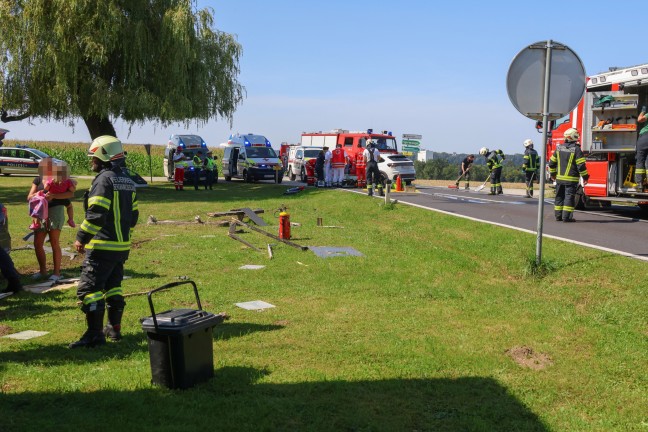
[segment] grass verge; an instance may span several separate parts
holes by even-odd
[[[397,204],[387,212],[379,200],[335,190],[310,190],[283,197],[284,186],[219,182],[214,191],[175,192],[169,184],[155,184],[140,191],[141,222],[125,272],[133,278],[123,282],[127,294],[147,291],[186,275],[197,282],[204,308],[212,312],[228,311],[232,319],[214,330],[215,379],[186,391],[171,391],[151,386],[147,344],[138,319],[150,314],[145,296],[129,296],[124,325],[125,340],[94,350],[70,351],[64,346],[82,333],[84,325],[73,290],[41,295],[23,293],[0,302],[0,320],[5,331],[44,330],[50,334],[27,342],[0,338],[0,420],[4,431],[73,430],[96,424],[98,429],[181,431],[215,427],[234,430],[538,430],[641,430],[646,423],[647,285],[635,277],[647,271],[643,262],[546,239],[543,244],[543,258],[556,265],[542,278],[528,273],[528,256],[535,248],[535,236]],[[208,225],[144,225],[149,214],[160,220],[192,220],[197,215],[243,207],[264,208],[268,232],[278,232],[275,210],[286,205],[293,221],[294,242],[314,246],[353,246],[366,256],[323,259],[278,243],[272,260],[227,237],[226,229]],[[14,247],[18,247],[29,223],[25,199],[31,178],[0,178],[0,196],[9,209]],[[193,306],[192,292],[178,289],[160,295],[158,310]],[[15,251],[12,255],[21,273],[35,270],[33,251]],[[236,308],[233,303],[260,299],[278,306],[260,313]],[[252,232],[239,235],[263,250],[270,239]],[[66,274],[77,275],[80,258],[64,261]],[[237,270],[243,264],[263,264],[265,269],[253,271]],[[63,245],[71,245],[75,230],[63,230]],[[80,203],[76,202],[77,222],[83,217]],[[317,217],[326,225],[344,228],[316,227]],[[80,180],[80,190],[89,185],[89,180]]]

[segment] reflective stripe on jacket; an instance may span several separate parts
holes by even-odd
[[[522,166],[525,171],[530,172],[536,171],[539,167],[540,163],[540,158],[537,152],[533,149],[527,148],[524,155],[523,160],[523,164]]]
[[[575,143],[566,143],[558,146],[548,162],[550,174],[556,177],[556,180],[560,182],[575,183],[579,182],[579,176],[588,181],[589,177],[586,166],[586,161],[580,146]]]
[[[104,169],[95,177],[84,201],[85,218],[81,225],[76,237],[78,241],[85,245],[86,249],[114,252],[128,252],[130,248],[132,231],[137,222],[139,215],[138,204],[134,182],[122,172],[120,167],[114,166],[110,169]]]
[[[504,153],[500,150],[494,150],[487,154],[486,158],[486,162],[487,168],[491,171],[502,167],[502,163],[505,158]]]

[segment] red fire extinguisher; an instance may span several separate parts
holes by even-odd
[[[291,239],[290,226],[290,214],[284,211],[279,214],[279,237],[282,239]]]

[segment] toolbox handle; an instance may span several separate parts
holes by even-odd
[[[173,282],[152,290],[147,293],[148,302],[149,304],[156,332],[159,331],[156,316],[152,299],[152,295],[153,293],[172,288],[178,286],[186,284],[192,284],[198,307],[198,310],[202,310],[202,306],[200,300],[196,284],[191,280]]]

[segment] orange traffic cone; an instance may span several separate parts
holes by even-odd
[[[405,189],[403,189],[402,180],[400,175],[397,176],[396,185],[396,190],[397,192],[401,192]]]

